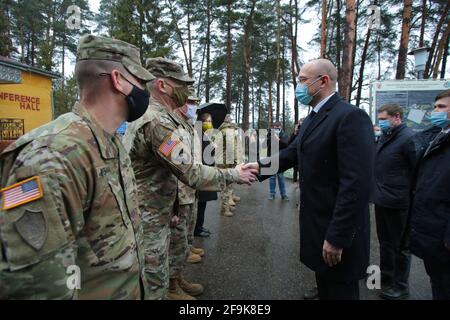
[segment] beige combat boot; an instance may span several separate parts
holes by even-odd
[[[186,261],[188,263],[193,264],[198,263],[202,261],[202,259],[200,255],[196,254],[191,251],[190,253],[189,251],[189,255]]]
[[[236,206],[236,204],[234,200],[232,200],[234,199],[230,197],[229,201],[229,205],[232,206]]]
[[[234,201],[235,202],[240,202],[241,200],[242,199],[238,196],[233,195],[232,198]]]
[[[188,294],[180,288],[177,278],[171,278],[169,284],[169,291],[167,295],[167,300],[195,300],[197,299]]]
[[[232,212],[232,208],[231,210],[228,206],[227,208],[221,210],[221,214],[224,216],[229,217],[231,217],[235,214]]]
[[[197,296],[203,293],[204,289],[202,285],[200,284],[191,283],[185,280],[181,277],[178,280],[178,284],[181,289],[185,292],[191,296]]]
[[[191,252],[200,256],[201,257],[203,257],[205,253],[204,249],[200,248],[197,248],[192,246],[191,248]]]

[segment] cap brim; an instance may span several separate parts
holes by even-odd
[[[136,77],[147,82],[156,79],[156,77],[143,67],[132,62],[127,59],[123,59],[123,64],[124,66],[127,70],[129,72]]]

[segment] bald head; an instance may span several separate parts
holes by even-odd
[[[302,67],[302,70],[308,71],[310,73],[318,76],[321,75],[326,75],[330,78],[330,83],[334,88],[337,82],[338,73],[336,68],[330,60],[326,59],[317,59],[309,62]]]

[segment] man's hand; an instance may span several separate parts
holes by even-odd
[[[324,241],[323,250],[323,258],[326,264],[330,267],[332,267],[336,265],[341,262],[342,253],[343,249],[335,247],[326,240]]]
[[[257,178],[258,170],[249,166],[245,164],[241,164],[235,167],[235,169],[239,172],[240,179],[239,183],[241,184],[245,184],[250,185],[257,180]]]
[[[243,165],[243,168],[246,169],[253,169],[257,171],[258,174],[260,167],[259,169],[259,164],[256,162],[253,163],[247,163]]]

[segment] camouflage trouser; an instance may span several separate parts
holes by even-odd
[[[195,226],[197,221],[198,205],[198,199],[196,198],[194,203],[192,206],[192,214],[189,216],[187,221],[188,233],[187,240],[188,238],[189,251],[193,244],[194,238],[194,234]]]
[[[189,204],[185,205],[180,205],[178,208],[178,215],[179,221],[176,227],[170,227],[170,234],[169,259],[170,278],[176,278],[181,275],[189,250],[188,239],[188,223],[190,221],[192,214],[193,204]]]
[[[228,207],[228,209],[231,207],[230,202],[232,198],[233,190],[231,186],[229,185],[222,190],[222,191],[220,195],[221,203],[221,212],[225,211]]]
[[[161,217],[148,217],[151,215],[143,213],[144,229],[145,266],[144,268],[147,289],[146,299],[153,300],[160,300],[165,298],[167,294],[169,285],[169,256],[170,230],[169,223],[161,223]]]

